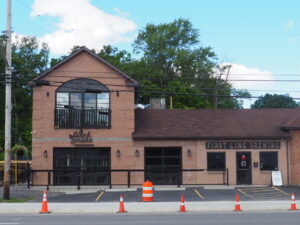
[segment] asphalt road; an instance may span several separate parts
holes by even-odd
[[[294,225],[298,225],[300,220],[300,212],[278,212],[248,213],[242,212],[240,213],[220,213],[208,214],[204,213],[198,214],[125,214],[103,215],[36,215],[38,214],[30,215],[0,215],[0,225],[154,225],[183,225],[181,224],[190,225],[259,225],[281,225],[285,224]]]

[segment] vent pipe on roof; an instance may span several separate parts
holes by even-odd
[[[166,99],[164,98],[150,98],[150,108],[153,109],[166,109]]]

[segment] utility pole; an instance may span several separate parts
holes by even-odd
[[[219,81],[220,81],[224,71],[224,69],[227,69],[226,82],[227,82],[230,70],[232,65],[227,65],[229,66],[225,66],[225,67],[220,69],[220,73],[219,77],[216,78],[215,88],[214,95],[214,108],[217,109],[218,107],[219,100],[218,99],[218,95]]]
[[[11,80],[12,74],[12,58],[11,54],[12,50],[12,40],[11,17],[11,0],[7,0],[7,12],[6,35],[7,40],[6,45],[6,73],[5,78],[6,90],[5,113],[5,144],[4,169],[3,192],[3,199],[8,200],[10,197],[10,170],[11,164],[10,160],[11,156],[11,128],[12,106],[11,95],[12,89],[11,85],[12,79]]]
[[[173,109],[173,98],[174,97],[170,96],[170,109]]]
[[[219,103],[218,96],[218,90],[219,80],[221,79],[222,73],[220,73],[220,76],[216,78],[215,86],[214,95],[214,108],[217,109],[218,107],[218,101]]]

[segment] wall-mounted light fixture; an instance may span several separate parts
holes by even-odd
[[[49,97],[50,95],[50,93],[48,92],[46,92],[46,96]]]
[[[139,157],[140,154],[138,149],[136,149],[135,152],[135,156],[138,157]]]
[[[119,94],[120,94],[118,90],[116,93],[117,98],[118,96],[119,98]]]
[[[47,150],[44,150],[43,154],[44,158],[47,158],[48,157],[48,153]]]
[[[188,157],[191,157],[192,153],[190,149],[188,149],[187,152]]]
[[[118,157],[118,159],[121,155],[121,154],[120,150],[117,150],[116,153],[116,157]]]

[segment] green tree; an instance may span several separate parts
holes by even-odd
[[[215,105],[215,95],[219,95],[228,96],[225,98],[219,98],[216,105],[220,108],[241,108],[241,102],[234,98],[229,97],[236,92],[229,83],[214,76],[217,70],[218,65],[217,58],[211,47],[204,47],[200,45],[200,38],[199,31],[193,27],[190,21],[185,19],[177,19],[170,23],[166,23],[157,25],[152,24],[148,24],[145,29],[141,30],[134,43],[134,52],[141,55],[141,61],[144,65],[141,67],[144,71],[137,70],[141,79],[138,80],[142,83],[142,90],[148,89],[149,79],[152,83],[151,87],[155,86],[163,92],[170,89],[174,92],[184,92],[180,95],[174,96],[174,108],[213,108]],[[249,95],[249,93],[244,91],[245,94]]]
[[[298,105],[293,99],[293,98],[288,95],[269,94],[264,94],[266,95],[262,96],[254,102],[255,103],[251,105],[251,108],[293,108],[298,107]]]
[[[171,81],[180,79],[180,81],[189,83],[193,80],[197,80],[204,76],[208,76],[212,74],[217,62],[215,54],[210,47],[200,47],[199,34],[198,30],[194,29],[190,21],[183,19],[177,19],[170,23],[156,25],[152,24],[148,24],[145,29],[140,31],[134,43],[134,52],[142,55],[142,60],[145,60],[152,69],[155,76],[153,80],[156,84],[162,88],[167,87],[169,82]]]
[[[233,89],[227,81],[219,79],[216,73],[224,73],[225,68],[219,68],[217,58],[211,47],[204,47],[200,45],[200,40],[199,31],[193,27],[189,20],[181,19],[177,19],[170,23],[158,24],[160,25],[149,24],[143,29],[139,33],[133,45],[134,49],[133,54],[123,50],[119,50],[111,45],[103,46],[98,55],[135,79],[140,82],[141,86],[139,89],[139,103],[149,104],[149,97],[173,97],[173,104],[174,108],[214,108],[216,104],[218,108],[242,108],[242,102],[237,98],[228,97],[234,95],[238,92],[243,94],[243,96],[249,96],[248,92]],[[79,49],[81,46],[75,46],[71,49],[71,53]],[[63,59],[63,57],[59,59],[53,59],[52,62],[56,63]],[[221,95],[216,100],[216,95]]]
[[[37,39],[34,37],[17,37],[12,49],[12,63],[13,67],[12,94],[13,111],[12,120],[12,147],[16,144],[24,144],[29,149],[31,149],[31,129],[32,123],[31,119],[32,111],[32,90],[28,86],[28,82],[47,69],[49,62],[48,58],[49,50],[46,44],[39,45]],[[5,89],[4,78],[1,82],[0,97],[0,146],[4,146],[4,122],[5,118],[4,114],[5,98]],[[5,62],[3,58],[0,61],[0,74],[5,74]]]

